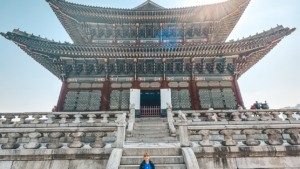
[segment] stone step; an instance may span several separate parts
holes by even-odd
[[[134,134],[155,134],[164,133],[168,133],[171,131],[169,129],[165,129],[155,130],[147,130],[149,131],[141,130],[135,130],[134,128],[133,133]]]
[[[154,138],[167,137],[171,135],[168,133],[149,133],[145,132],[144,134],[135,134],[134,132],[133,137],[140,138],[145,138],[143,137],[150,138]]]
[[[151,156],[151,159],[154,164],[185,164],[183,156]],[[140,164],[143,160],[143,156],[123,156],[121,160],[121,165],[133,165]]]
[[[166,125],[167,126],[134,126],[134,130],[148,130],[146,131],[153,130],[161,130],[168,129],[170,128]]]
[[[149,122],[146,122],[142,123],[134,123],[134,126],[151,126],[149,127],[156,126],[168,126],[168,123],[164,122],[152,122],[154,123]]]
[[[163,147],[165,148],[124,148],[122,154],[122,156],[143,156],[146,152],[150,154],[150,158],[152,156],[182,156],[182,152],[181,148],[167,148]]]
[[[155,138],[147,137],[149,138],[143,137],[138,137],[140,138],[134,137],[133,137],[126,138],[126,141],[131,142],[136,142],[151,143],[174,143],[179,141],[175,138],[177,137],[161,137]]]
[[[184,164],[155,164],[155,168],[158,169],[186,169],[186,165]],[[139,165],[121,165],[120,164],[119,169],[139,169]]]

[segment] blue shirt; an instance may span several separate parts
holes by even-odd
[[[145,169],[151,169],[151,166],[149,161],[148,165],[145,161]]]

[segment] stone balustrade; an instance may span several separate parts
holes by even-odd
[[[279,117],[279,116],[281,112],[285,115],[287,116],[286,120],[293,121],[297,121],[297,119],[293,117],[294,112],[296,112],[296,114],[300,115],[300,109],[253,109],[249,110],[187,110],[183,110],[182,113],[183,113],[187,116],[191,116],[192,118],[192,122],[209,121],[215,121],[210,118],[215,113],[216,113],[218,117],[218,121],[220,121],[225,122],[230,120],[229,117],[232,117],[231,121],[235,121],[237,122],[243,120],[240,118],[241,112],[242,114],[243,112],[246,117],[246,121],[280,121],[284,120]],[[173,114],[178,114],[178,111],[172,111]],[[205,117],[204,119],[202,118]]]
[[[125,113],[127,116],[129,113],[128,111],[100,111],[96,112],[31,112],[9,113],[0,113],[0,117],[3,115],[6,120],[0,118],[0,125],[3,124],[62,124],[59,126],[71,126],[68,124],[74,124],[73,126],[77,126],[76,124],[80,124],[85,123],[89,124],[98,123],[110,123],[109,119],[112,118],[117,118],[118,115],[121,115]],[[30,115],[32,118],[29,119]],[[86,117],[85,121],[83,118]]]
[[[80,127],[76,128],[74,127],[70,128],[70,127],[66,128],[60,127],[62,128],[24,128],[12,129],[10,128],[0,129],[0,133],[3,138],[7,138],[7,142],[1,145],[1,149],[16,149],[20,147],[20,145],[17,140],[26,136],[29,140],[28,143],[23,144],[23,149],[37,149],[41,148],[41,144],[39,140],[47,140],[46,149],[58,149],[64,146],[60,141],[62,137],[69,137],[73,138],[72,143],[66,144],[70,148],[80,148],[86,145],[81,140],[82,136],[83,137],[88,133],[90,136],[95,138],[95,142],[88,144],[92,148],[102,148],[106,146],[106,144],[102,142],[102,138],[106,136],[108,132],[113,132],[118,131],[118,127]],[[121,141],[119,142],[124,142],[124,140],[119,140],[116,137],[116,142]]]
[[[201,135],[202,139],[197,143],[202,147],[215,146],[216,142],[209,140],[211,135],[214,133],[218,133],[218,134],[223,136],[223,141],[220,141],[220,144],[224,146],[238,146],[238,141],[242,141],[240,140],[234,140],[233,136],[238,135],[246,135],[245,140],[242,140],[243,144],[247,146],[257,146],[261,145],[261,141],[255,139],[255,135],[262,134],[268,136],[264,140],[264,144],[273,146],[286,144],[295,145],[300,145],[300,140],[299,136],[300,132],[300,124],[276,124],[262,125],[258,124],[254,125],[250,125],[244,124],[246,125],[218,125],[196,126],[188,126],[186,130],[183,129],[179,130],[179,137],[186,136],[186,133],[193,133],[193,135]],[[289,139],[285,136],[278,137],[278,135],[289,135]],[[185,140],[185,142],[190,142],[189,140]],[[191,137],[186,137],[189,138]]]

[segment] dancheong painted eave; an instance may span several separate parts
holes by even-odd
[[[132,9],[107,8],[82,5],[71,3],[64,0],[46,0],[49,4],[68,33],[74,42],[75,43],[82,44],[87,43],[86,38],[80,33],[83,31],[79,26],[86,23],[97,24],[114,24],[118,25],[127,24],[156,24],[162,24],[165,26],[176,23],[198,23],[209,29],[214,29],[215,31],[210,33],[212,37],[212,42],[224,42],[227,38],[244,12],[251,0],[231,0],[224,2],[208,5],[180,8],[176,8],[166,9],[157,7],[157,9],[150,8],[144,9],[145,5],[156,4],[151,1],[148,1],[137,7]],[[143,9],[145,10],[138,10]]]
[[[220,58],[225,58],[235,56],[234,61],[234,73],[238,78],[262,58],[278,43],[286,36],[292,33],[296,29],[285,28],[282,26],[277,26],[277,27],[259,34],[245,38],[240,40],[223,43],[205,44],[173,44],[151,45],[142,45],[138,46],[132,45],[113,45],[109,44],[79,45],[67,43],[61,43],[55,42],[16,30],[6,33],[1,33],[1,35],[17,44],[19,47],[31,56],[38,62],[52,72],[57,71],[57,66],[54,65],[54,61],[65,58],[74,59],[132,59],[136,58],[139,59],[153,59],[172,58],[176,59],[185,58],[209,58],[213,59]],[[59,77],[59,73],[53,73]],[[196,59],[196,62],[202,60]]]

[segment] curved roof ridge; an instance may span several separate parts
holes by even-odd
[[[182,7],[166,8],[161,6],[154,2],[150,0],[145,1],[145,2],[138,6],[133,8],[121,8],[105,7],[89,5],[80,4],[78,3],[70,2],[66,0],[46,0],[46,2],[50,3],[48,2],[58,1],[66,3],[83,7],[100,8],[104,9],[121,10],[137,10],[137,8],[139,8],[149,3],[159,8],[161,8],[161,10],[168,10],[181,9],[196,8],[203,7],[207,7],[217,5],[228,3],[235,1],[242,1],[240,2],[248,1],[252,1],[250,0],[225,0],[222,2],[213,3],[209,4],[200,5],[192,6]]]
[[[148,0],[143,3],[139,5],[134,8],[131,9],[137,9],[142,7],[148,4],[154,5],[154,6],[158,8],[165,9],[165,8],[150,0]]]

